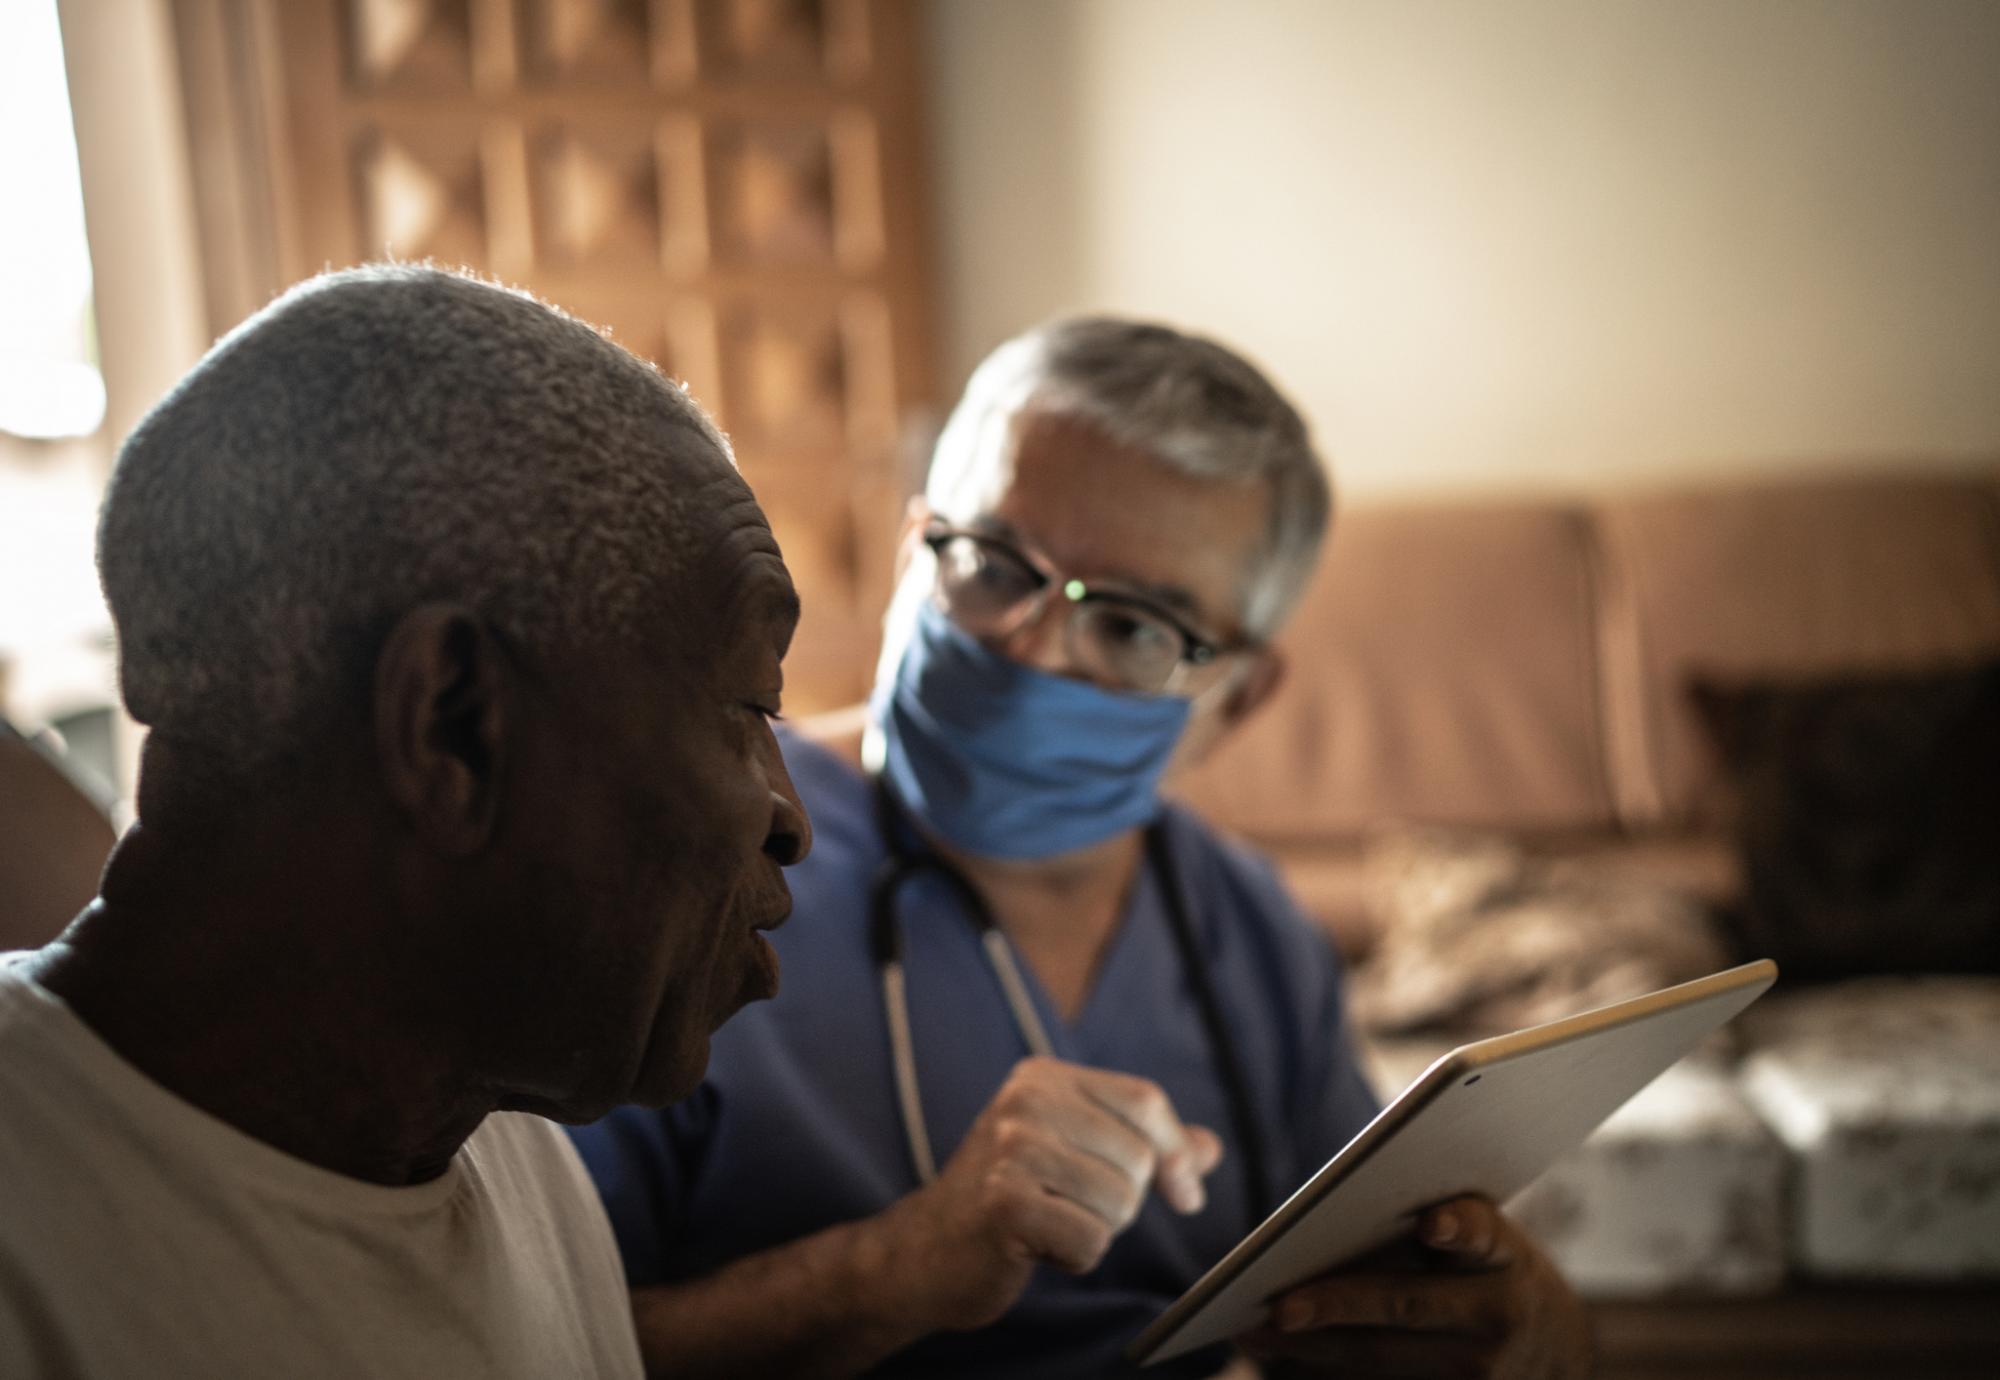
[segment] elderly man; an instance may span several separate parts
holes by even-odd
[[[1270,640],[1307,579],[1329,516],[1329,490],[1300,418],[1256,369],[1222,347],[1152,325],[1077,319],[1003,345],[976,373],[940,441],[924,499],[913,505],[863,752],[842,756],[796,738],[785,749],[819,828],[819,851],[793,881],[810,925],[780,942],[797,978],[783,999],[725,1031],[702,1095],[664,1113],[628,1109],[575,1134],[611,1209],[648,1365],[675,1374],[1099,1375],[1116,1368],[1122,1346],[1372,1116],[1376,1107],[1345,1040],[1335,960],[1262,862],[1157,797],[1161,778],[1206,753],[1268,698],[1282,671]],[[1250,1351],[1343,1374],[1557,1376],[1579,1372],[1587,1349],[1580,1307],[1542,1255],[1488,1204],[1467,1199],[1432,1212],[1409,1247],[1289,1295]],[[1178,1373],[1201,1373],[1229,1360],[1209,1352]]]
[[[9,1376],[560,1377],[634,1375],[640,1368],[611,1232],[573,1152],[549,1118],[584,1121],[631,1099],[659,1106],[697,1086],[713,1029],[777,981],[766,929],[790,909],[780,869],[806,855],[810,833],[771,732],[797,600],[765,521],[712,425],[680,390],[591,330],[521,295],[427,269],[393,268],[334,275],[298,288],[222,341],[124,446],[101,517],[100,558],[130,711],[149,726],[136,824],[117,845],[98,895],[62,936],[0,972],[0,1372]]]

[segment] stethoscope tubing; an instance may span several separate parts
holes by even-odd
[[[938,1174],[922,1103],[908,1004],[908,978],[903,959],[903,933],[895,897],[911,879],[928,871],[945,881],[970,916],[1025,1046],[1035,1055],[1051,1056],[1054,1047],[1031,997],[1016,956],[982,894],[960,868],[930,850],[916,851],[906,841],[907,822],[885,783],[876,782],[879,825],[890,853],[877,871],[871,890],[871,940],[889,1034],[896,1100],[913,1169],[920,1184],[932,1183]],[[1260,1215],[1272,1207],[1264,1141],[1239,1053],[1229,1032],[1215,987],[1202,959],[1188,901],[1161,825],[1156,822],[1145,830],[1145,853],[1165,899],[1169,926],[1191,986],[1229,1106],[1253,1213]]]

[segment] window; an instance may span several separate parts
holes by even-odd
[[[0,183],[0,320],[0,431],[33,439],[90,435],[103,423],[105,404],[92,305],[92,277],[56,0],[8,0],[0,5]]]

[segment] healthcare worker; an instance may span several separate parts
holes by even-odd
[[[1329,487],[1299,415],[1252,365],[1213,342],[1130,321],[1076,318],[1003,344],[976,372],[940,439],[924,497],[912,502],[875,690],[858,744],[783,738],[792,777],[815,825],[814,853],[790,873],[796,920],[770,937],[782,962],[782,994],[719,1032],[704,1087],[667,1112],[629,1108],[573,1133],[610,1211],[649,1369],[681,1375],[1096,1376],[1119,1371],[1123,1346],[1373,1116],[1376,1107],[1346,1037],[1336,959],[1262,860],[1160,798],[1161,781],[1211,750],[1270,695],[1283,671],[1271,639],[1311,573],[1330,513]],[[1583,1310],[1541,1253],[1487,1203],[1463,1199],[1431,1212],[1401,1254],[1300,1287],[1242,1347],[1250,1354],[1340,1374],[1568,1376],[1588,1364]],[[1149,1373],[1203,1375],[1233,1362],[1213,1349]]]

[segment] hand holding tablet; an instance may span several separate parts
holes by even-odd
[[[1491,1205],[1517,1193],[1625,1101],[1769,987],[1777,969],[1766,960],[1517,1033],[1464,1045],[1440,1059],[1135,1341],[1127,1354],[1147,1363],[1243,1334],[1259,1349],[1341,1364],[1360,1347],[1426,1348],[1425,1355],[1478,1373],[1565,1374],[1564,1357],[1484,1354],[1511,1339],[1560,1348],[1575,1330],[1566,1319],[1528,1317],[1536,1309],[1576,1306],[1539,1251]],[[1433,1258],[1419,1273],[1374,1259],[1334,1277],[1329,1272],[1393,1241],[1411,1239],[1413,1229]],[[1401,1360],[1373,1351],[1374,1363]]]
[[[1413,1242],[1348,1265],[1298,1286],[1274,1300],[1269,1324],[1237,1339],[1258,1359],[1302,1363],[1306,1371],[1345,1375],[1517,1377],[1521,1380],[1570,1380],[1590,1374],[1590,1328],[1584,1307],[1532,1241],[1487,1199],[1467,1196],[1428,1210],[1417,1219]]]

